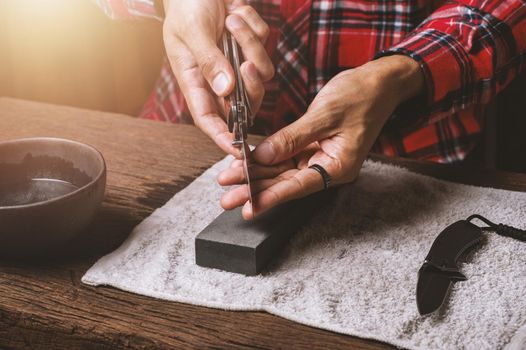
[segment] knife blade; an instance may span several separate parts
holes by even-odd
[[[460,220],[450,225],[439,234],[433,243],[429,252],[425,260],[418,273],[418,279],[416,291],[416,298],[418,311],[422,315],[428,314],[437,310],[444,304],[452,284],[457,281],[463,281],[467,279],[465,275],[461,273],[458,264],[461,256],[478,243],[484,238],[482,230],[477,226],[465,220]]]
[[[252,126],[254,122],[254,115],[251,107],[250,100],[241,75],[240,67],[242,59],[240,48],[232,34],[225,30],[222,39],[224,56],[228,59],[232,66],[235,74],[235,86],[233,91],[225,100],[225,109],[228,127],[230,132],[233,133],[233,138],[232,145],[241,150],[245,178],[247,183],[248,195],[250,206],[253,202],[252,197],[252,184],[250,180],[251,151],[247,141],[248,132],[248,128]]]
[[[248,196],[250,204],[251,206],[253,203],[252,192],[253,194],[250,172],[251,160],[250,155],[251,151],[249,146],[247,142],[245,140],[244,145],[242,151],[243,163],[245,179],[246,179],[248,191]]]

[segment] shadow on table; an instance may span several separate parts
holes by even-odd
[[[116,249],[126,239],[133,229],[137,225],[154,210],[167,202],[172,196],[189,183],[190,179],[183,179],[176,182],[167,184],[145,184],[144,187],[148,189],[143,196],[124,204],[123,199],[109,191],[94,220],[87,229],[80,233],[75,238],[64,245],[42,253],[39,257],[27,257],[3,258],[2,260],[7,261],[41,265],[48,263],[84,261],[88,258],[98,258]]]
[[[136,226],[156,209],[162,206],[178,192],[189,184],[193,179],[193,177],[186,176],[170,183],[147,183],[140,186],[147,189],[143,195],[135,199],[133,206],[122,206],[121,201],[109,194],[91,226],[85,232],[69,243],[63,252],[62,257],[67,259],[76,258],[99,257],[108,253],[118,248]]]

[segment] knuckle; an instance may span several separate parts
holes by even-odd
[[[270,28],[268,24],[263,21],[255,9],[251,6],[246,5],[235,10],[239,15],[243,17],[243,19],[253,27],[256,33],[261,40],[262,40],[264,43],[270,34]]]
[[[194,124],[196,127],[204,132],[205,128],[201,118],[199,116],[192,114],[192,117]]]
[[[266,189],[266,191],[273,199],[272,201],[276,204],[281,202],[281,196],[276,191],[271,188]]]
[[[168,56],[171,67],[174,73],[177,73],[180,69],[181,66],[182,68],[183,61],[182,57],[180,57],[177,53],[173,52],[175,53],[168,53]]]
[[[275,75],[275,68],[273,64],[269,61],[263,66],[260,73],[262,81],[265,82],[266,82],[272,79]]]
[[[263,22],[258,30],[259,31],[259,35],[262,39],[263,42],[265,42],[269,36],[270,34],[270,28],[268,24]]]
[[[177,75],[185,70],[186,62],[185,63],[185,58],[179,54],[177,49],[173,48],[167,48],[166,50],[168,59],[173,73],[177,76]]]
[[[242,44],[246,45],[248,47],[253,47],[259,44],[259,39],[256,35],[255,33],[250,30],[245,30],[242,36],[243,43]]]
[[[304,183],[301,181],[295,176],[293,176],[290,180],[294,183],[297,189],[297,194],[293,197],[298,197],[299,195],[304,194],[307,190]]]
[[[241,6],[235,10],[237,12],[245,18],[249,18],[253,17],[256,13],[255,9],[251,6],[249,5],[243,5],[245,6]]]
[[[211,54],[206,54],[202,56],[201,56],[200,60],[199,65],[204,76],[210,76],[213,72],[218,61],[215,55]]]
[[[296,138],[294,134],[289,128],[286,128],[281,130],[279,134],[278,142],[280,146],[286,154],[291,154],[295,152],[297,147],[296,140]]]

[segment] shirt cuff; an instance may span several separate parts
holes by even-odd
[[[434,110],[438,109],[443,111],[451,109],[453,105],[462,108],[470,102],[461,100],[470,95],[467,90],[471,86],[473,78],[471,62],[469,56],[462,45],[455,38],[448,34],[434,29],[427,28],[418,30],[393,47],[378,54],[376,58],[396,54],[402,54],[411,57],[419,63],[423,73],[427,92],[426,105]]]

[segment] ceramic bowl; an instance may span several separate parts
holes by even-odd
[[[85,230],[94,217],[104,198],[106,182],[106,166],[102,154],[92,147],[75,141],[53,138],[29,138],[3,142],[0,142],[0,257],[27,256],[45,256],[57,250]]]

